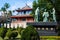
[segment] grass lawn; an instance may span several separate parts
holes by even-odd
[[[42,39],[49,40],[59,40],[60,38],[60,36],[40,36],[41,39],[44,40]]]

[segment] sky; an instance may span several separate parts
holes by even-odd
[[[34,0],[0,0],[0,8],[4,6],[5,3],[9,3],[10,7],[9,6],[9,10],[13,10],[24,7],[26,4],[32,8],[32,4]],[[1,16],[1,11],[0,14]],[[15,15],[16,15],[16,14],[15,13]]]
[[[9,11],[10,10],[14,10],[15,9],[24,7],[26,4],[30,6],[31,8],[32,6],[32,4],[33,0],[0,0],[0,8],[4,6],[5,3],[9,3],[10,5]]]

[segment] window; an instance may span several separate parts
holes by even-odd
[[[22,21],[26,21],[26,18],[22,18]]]
[[[18,19],[14,18],[11,20],[15,21]]]

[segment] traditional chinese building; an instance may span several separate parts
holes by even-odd
[[[32,15],[30,15],[30,14],[32,10],[32,8],[31,8],[27,5],[21,9],[16,10],[17,14],[18,15],[11,16],[12,20],[11,25],[11,27],[13,27],[17,28],[17,26],[25,28],[26,27],[26,23],[29,22],[34,22],[34,19]]]

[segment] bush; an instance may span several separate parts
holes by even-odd
[[[10,39],[12,38],[10,37],[15,38],[18,34],[18,33],[14,31],[13,32],[10,28],[6,34],[6,36]]]
[[[20,35],[23,29],[22,27],[17,27],[17,30]]]
[[[3,27],[1,28],[0,29],[0,35],[4,40],[4,38],[6,35],[7,29]]]
[[[33,26],[29,26],[22,32],[21,36],[21,40],[39,40],[39,37],[37,32],[34,28]]]
[[[6,34],[6,35],[10,40],[11,38],[11,36],[12,32],[10,28]]]
[[[12,32],[11,37],[15,38],[16,36],[17,38],[18,33],[16,32]]]

